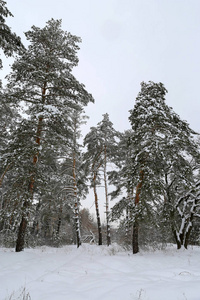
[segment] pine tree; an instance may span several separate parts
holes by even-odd
[[[89,133],[85,136],[84,141],[84,145],[87,146],[87,150],[84,156],[86,174],[91,176],[90,180],[91,182],[91,186],[93,189],[95,201],[96,216],[97,220],[98,234],[98,244],[102,246],[102,231],[100,215],[99,208],[99,202],[97,192],[97,186],[100,182],[100,175],[99,173],[101,168],[103,164],[102,154],[104,149],[103,148],[98,137],[98,132],[96,127],[91,127]]]
[[[122,220],[121,225],[125,226],[125,238],[124,240],[125,244],[130,244],[129,238],[130,234],[130,227],[134,217],[134,198],[133,194],[135,183],[132,173],[131,167],[132,163],[132,154],[133,150],[131,146],[132,132],[131,130],[128,130],[120,134],[120,140],[119,140],[114,162],[115,166],[115,170],[109,172],[109,180],[111,184],[115,186],[116,190],[115,190],[110,193],[112,199],[110,200],[122,198],[112,207],[112,220],[114,221],[118,220]]]
[[[132,176],[136,177],[138,182],[135,188],[135,208],[139,208],[140,203],[151,208],[152,204],[160,203],[165,193],[166,183],[165,181],[166,175],[170,178],[173,176],[180,180],[183,173],[183,168],[186,168],[185,177],[189,182],[192,178],[188,160],[189,157],[196,159],[198,155],[196,144],[193,138],[195,133],[186,122],[181,120],[179,116],[173,112],[172,108],[166,105],[165,98],[167,91],[162,83],[147,82],[147,83],[141,82],[141,91],[136,99],[134,109],[130,111],[130,120],[133,132],[133,135],[131,144],[133,149],[132,164]],[[139,223],[138,218],[136,214],[133,226],[133,254],[139,251],[138,245]],[[173,231],[173,212],[170,220]],[[164,198],[169,203],[170,199]],[[176,193],[174,188],[173,193]]]
[[[1,0],[0,1],[0,47],[3,51],[4,53],[7,57],[12,56],[14,52],[19,52],[23,47],[20,37],[18,37],[15,33],[14,34],[6,23],[6,19],[5,18],[9,17],[13,17],[12,13],[10,12],[6,6],[6,2]],[[0,68],[2,68],[2,61],[0,58]]]
[[[85,154],[85,159],[88,165],[89,173],[92,174],[92,185],[94,193],[97,219],[98,228],[99,232],[99,245],[103,244],[102,243],[102,237],[100,217],[99,210],[99,206],[97,192],[97,185],[101,183],[102,178],[101,177],[100,172],[103,168],[103,178],[105,193],[106,220],[107,242],[108,247],[111,242],[110,230],[109,217],[110,219],[108,192],[108,184],[107,171],[108,163],[114,161],[114,157],[117,147],[117,138],[119,134],[113,127],[113,123],[109,120],[109,116],[106,112],[103,116],[102,121],[98,123],[96,127],[90,128],[90,131],[86,136],[84,140],[84,145],[87,146],[87,150]]]
[[[30,43],[27,50],[24,50],[15,61],[12,66],[12,71],[8,78],[7,94],[7,98],[11,104],[20,107],[21,103],[24,103],[28,126],[30,129],[29,135],[30,141],[29,147],[33,149],[29,154],[32,159],[29,172],[28,197],[23,203],[23,211],[22,218],[19,229],[16,251],[23,251],[24,243],[24,237],[28,221],[29,210],[32,204],[37,185],[38,178],[40,177],[39,173],[46,165],[44,154],[48,152],[55,156],[59,156],[64,146],[68,145],[69,141],[73,136],[68,116],[72,110],[80,109],[82,106],[87,105],[89,101],[93,102],[93,98],[77,80],[72,74],[73,67],[77,66],[78,62],[77,52],[79,48],[77,44],[82,40],[61,29],[61,20],[55,20],[51,19],[44,28],[41,29],[35,26],[29,31],[25,33],[26,37]],[[19,156],[14,159],[19,161]],[[44,158],[43,162],[40,160]]]
[[[109,116],[107,113],[103,115],[103,120],[97,124],[98,137],[100,145],[102,150],[101,154],[103,161],[103,177],[105,192],[106,221],[107,231],[107,245],[109,246],[111,243],[110,227],[109,220],[110,217],[109,204],[108,186],[107,171],[108,163],[112,163],[114,160],[115,155],[117,147],[117,138],[119,134],[113,127],[113,123],[109,120]]]
[[[8,9],[6,6],[6,2],[1,0],[0,3],[0,48],[2,49],[5,56],[8,57],[12,56],[16,52],[22,51],[24,48],[20,38],[16,34],[12,32],[8,25],[6,23],[6,17],[13,17],[12,13]],[[4,150],[4,146],[8,143],[9,135],[10,130],[12,125],[15,127],[13,123],[13,119],[16,118],[16,112],[7,105],[7,101],[4,95],[2,88],[2,83],[0,80],[0,138],[0,151]],[[5,176],[7,172],[10,167],[9,165],[5,166],[2,162],[0,165],[0,187]],[[0,58],[0,70],[3,66],[2,61]]]
[[[77,110],[73,110],[70,118],[73,136],[68,156],[62,165],[65,170],[65,166],[69,171],[67,174],[63,173],[63,175],[69,177],[64,184],[64,189],[67,189],[72,200],[74,213],[76,240],[77,247],[81,246],[80,223],[80,218],[79,214],[80,206],[80,197],[84,198],[88,190],[85,181],[86,181],[85,176],[83,173],[82,165],[83,163],[82,161],[81,146],[78,142],[80,138],[80,126],[85,123],[85,119],[88,118],[82,113],[84,113],[83,109]]]

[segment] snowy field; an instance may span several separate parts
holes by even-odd
[[[124,250],[117,245],[113,245],[109,247],[83,244],[78,250],[75,246],[66,246],[62,248],[56,248],[44,247],[33,249],[27,249],[23,252],[15,253],[13,249],[0,248],[0,300],[76,300],[190,300],[200,300],[200,247],[194,247],[187,250],[181,250],[177,251],[175,247],[171,246],[165,250],[147,251],[143,251],[137,255],[133,255],[129,252]]]

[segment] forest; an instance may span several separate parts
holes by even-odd
[[[33,25],[25,34],[29,47],[23,45],[20,38],[9,28],[6,22],[7,17],[12,15],[4,1],[0,1],[0,47],[5,57],[15,57],[10,72],[6,77],[6,84],[0,83],[0,241],[0,245],[6,247],[14,247],[17,253],[25,248],[45,245],[57,247],[74,244],[80,247],[82,243],[95,243],[110,246],[114,241],[136,254],[143,247],[163,247],[169,243],[175,243],[178,249],[200,244],[200,143],[199,134],[192,129],[188,123],[180,118],[166,102],[167,90],[162,82],[141,82],[141,88],[129,113],[130,128],[123,132],[117,131],[106,112],[93,128],[81,139],[81,127],[88,120],[84,110],[89,103],[95,103],[95,99],[77,79],[73,74],[73,69],[79,65],[78,50],[82,39],[62,29],[62,20],[49,19],[43,29]],[[82,207],[90,189],[93,193],[96,215],[94,219],[88,208]],[[105,206],[105,224],[101,221],[100,206]],[[99,199],[99,185],[104,187],[104,199]],[[2,70],[3,64],[2,58],[0,65]]]

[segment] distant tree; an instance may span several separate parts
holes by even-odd
[[[86,184],[86,177],[83,173],[83,161],[81,150],[81,146],[78,142],[80,138],[80,126],[85,123],[86,117],[82,108],[78,110],[78,109],[72,111],[71,115],[69,116],[71,125],[72,133],[73,134],[70,146],[69,145],[69,150],[63,163],[62,162],[63,185],[63,189],[66,193],[67,199],[71,199],[71,204],[73,207],[75,224],[76,240],[77,247],[81,246],[80,223],[80,217],[79,213],[80,207],[80,197],[84,198],[88,191],[88,188]]]
[[[102,163],[103,171],[103,178],[105,193],[106,222],[107,240],[108,247],[111,243],[110,225],[109,222],[110,216],[109,205],[108,184],[107,174],[108,164],[114,162],[114,157],[116,156],[117,146],[117,138],[119,137],[119,133],[114,129],[113,124],[110,120],[108,115],[107,113],[103,115],[103,117],[102,121],[97,124],[98,137],[100,145],[102,150],[101,153],[103,164]]]
[[[97,227],[95,221],[89,211],[89,209],[84,208],[80,210],[81,231],[81,233],[83,242],[95,243],[96,239],[97,234],[98,236]]]
[[[101,170],[103,170],[103,178],[105,193],[106,220],[107,244],[109,246],[111,242],[110,229],[109,219],[110,215],[109,208],[109,203],[107,171],[108,163],[114,161],[114,158],[117,147],[117,138],[119,134],[113,127],[113,123],[109,120],[109,116],[107,113],[103,115],[102,121],[98,123],[96,127],[91,127],[90,132],[86,135],[84,140],[84,144],[87,148],[85,155],[85,159],[88,169],[88,173],[92,175],[91,180],[91,186],[93,187],[95,202],[97,221],[99,233],[99,245],[102,245],[102,234],[100,217],[99,210],[99,206],[97,192],[97,185],[99,185],[102,180],[101,175]]]
[[[134,194],[133,196],[134,191],[135,183],[131,168],[132,162],[132,158],[133,150],[131,146],[132,132],[131,130],[128,130],[120,134],[120,138],[115,156],[114,165],[115,163],[115,169],[109,172],[109,181],[116,189],[110,193],[112,199],[118,199],[117,203],[113,206],[112,211],[112,220],[115,221],[123,218],[125,220],[121,224],[122,227],[125,226],[125,235],[124,240],[129,244],[129,238],[130,226],[132,222],[133,216],[133,204]]]
[[[99,173],[101,168],[103,164],[102,154],[104,149],[103,148],[101,144],[99,139],[99,135],[98,131],[96,127],[91,127],[89,133],[85,136],[84,140],[84,144],[87,148],[86,152],[84,155],[85,166],[86,174],[91,176],[90,178],[91,186],[93,189],[95,201],[96,216],[97,220],[98,234],[98,244],[102,246],[102,231],[100,214],[99,209],[99,204],[97,192],[97,186],[100,182],[100,175]]]

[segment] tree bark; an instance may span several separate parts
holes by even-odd
[[[39,232],[39,216],[40,202],[39,202],[36,207],[35,217],[33,222],[32,233],[34,236],[37,236]]]
[[[138,240],[139,236],[139,223],[137,217],[136,218],[134,221],[133,227],[133,231],[132,246],[133,254],[135,254],[139,252],[139,244]]]
[[[25,211],[29,208],[30,204],[31,203],[26,200],[24,203],[23,208],[25,212],[23,213],[21,222],[19,227],[18,236],[16,244],[16,252],[23,251],[24,247],[25,240],[24,240],[27,227],[28,223],[28,213]],[[36,135],[36,143],[39,147],[41,142],[41,137],[42,127],[43,117],[39,117],[38,120]],[[30,198],[32,198],[33,200],[34,188],[35,180],[35,176],[34,171],[33,174],[31,176],[29,186],[29,190]],[[46,83],[45,81],[42,90],[42,104],[46,103],[45,102],[45,97],[47,85],[47,81]],[[33,166],[34,168],[38,161],[39,151],[37,151],[33,158]]]
[[[16,252],[20,252],[23,251],[24,248],[25,238],[26,229],[28,221],[27,220],[23,215],[21,221],[19,228],[18,235],[18,236],[16,244]]]
[[[57,238],[59,236],[60,230],[62,219],[61,214],[58,219],[57,227],[56,232]]]
[[[99,241],[99,245],[102,245],[102,233],[101,224],[99,210],[98,203],[98,199],[96,189],[96,174],[94,171],[93,178],[93,186],[95,201],[96,214],[97,220],[98,231]]]
[[[79,202],[77,192],[76,174],[76,162],[75,151],[73,154],[73,172],[74,186],[74,190],[75,202],[74,206],[75,214],[75,221],[76,235],[76,239],[77,247],[78,249],[81,244],[81,240],[80,227],[79,208]]]
[[[73,166],[72,170],[73,174],[74,192],[74,199],[75,197],[74,205],[75,221],[76,237],[76,241],[77,247],[78,249],[81,244],[81,240],[80,225],[79,205],[79,200],[77,192],[77,186],[76,167],[76,158],[77,134],[77,130],[78,114],[77,116],[76,112],[73,121],[74,128],[73,135],[73,154],[72,152],[73,160]]]
[[[19,227],[17,240],[16,243],[16,249],[15,247],[16,252],[18,252],[23,251],[25,242],[25,238],[26,230],[28,222],[28,214],[26,210],[28,206],[28,202],[26,201],[25,200],[23,207],[25,211],[22,216],[21,222]]]
[[[132,246],[133,254],[135,254],[139,252],[139,225],[138,216],[138,212],[136,211],[135,213],[135,217],[133,225],[133,231]],[[137,211],[138,204],[139,205],[141,189],[143,184],[144,172],[142,169],[140,172],[140,177],[139,182],[136,188],[135,203],[135,207]]]
[[[104,147],[104,178],[105,190],[106,208],[106,219],[107,235],[107,245],[108,247],[111,243],[110,227],[109,220],[109,203],[108,196],[107,179],[107,174],[106,170],[107,162],[107,155],[106,144]]]
[[[7,165],[3,173],[0,178],[0,187],[1,187],[3,180],[6,174],[10,167],[10,165]]]

